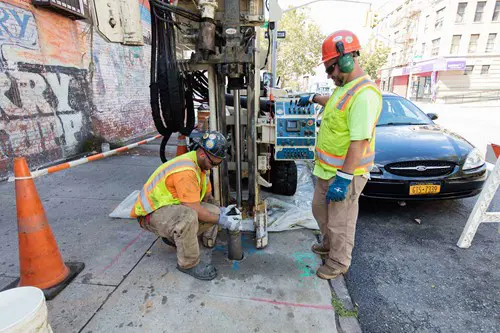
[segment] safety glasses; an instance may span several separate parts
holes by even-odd
[[[213,167],[217,166],[221,164],[223,160],[219,161],[221,162],[216,163],[210,158],[210,154],[207,152],[208,151],[204,149],[202,150],[206,153],[205,154]]]
[[[328,75],[332,75],[333,71],[334,73],[335,67],[336,65],[337,67],[338,63],[335,63],[331,65],[325,69],[325,71]]]

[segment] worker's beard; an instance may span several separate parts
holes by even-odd
[[[334,82],[337,87],[341,87],[344,86],[344,80],[340,79],[342,78],[334,77],[333,80]]]

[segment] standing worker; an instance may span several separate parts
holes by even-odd
[[[140,192],[136,201],[131,215],[138,218],[141,227],[156,234],[162,238],[164,242],[177,248],[178,270],[201,280],[211,280],[217,276],[217,270],[210,264],[200,263],[200,254],[198,240],[199,235],[204,246],[209,248],[214,247],[219,224],[223,229],[239,230],[241,223],[241,215],[233,206],[225,207],[219,207],[215,205],[215,200],[211,193],[210,169],[219,165],[226,156],[227,146],[227,140],[221,133],[213,131],[204,134],[197,144],[197,149],[177,157],[161,165],[150,177]],[[230,215],[234,211],[236,215]]]
[[[329,35],[322,44],[322,60],[329,78],[333,78],[336,88],[331,96],[309,95],[301,97],[298,104],[304,106],[316,102],[324,107],[323,117],[317,140],[314,174],[318,178],[312,204],[312,212],[319,225],[323,238],[322,243],[313,245],[312,250],[316,254],[327,255],[326,263],[317,270],[317,275],[323,279],[332,279],[348,270],[351,262],[351,255],[354,244],[356,223],[358,214],[358,199],[369,177],[369,173],[374,164],[375,146],[375,127],[382,108],[382,97],[380,91],[360,67],[358,60],[360,45],[358,38],[351,31],[343,30]]]

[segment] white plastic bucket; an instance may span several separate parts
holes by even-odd
[[[48,322],[47,315],[47,308],[43,292],[37,287],[22,287],[11,289],[6,291],[0,292],[0,332],[4,333],[23,333],[28,332],[51,333],[53,332]]]

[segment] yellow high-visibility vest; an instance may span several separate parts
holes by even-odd
[[[145,184],[139,194],[131,213],[131,217],[145,216],[164,206],[171,205],[180,204],[180,200],[172,195],[168,190],[166,183],[167,177],[175,173],[188,170],[192,170],[196,174],[200,188],[200,202],[202,201],[206,193],[208,183],[210,182],[209,171],[205,172],[201,171],[197,164],[196,150],[188,153],[179,156],[165,163],[158,167]]]
[[[317,140],[316,151],[316,163],[319,163],[322,168],[335,174],[337,170],[341,169],[345,161],[346,155],[351,141],[348,123],[348,112],[357,94],[366,89],[374,89],[382,99],[381,93],[375,84],[365,76],[359,79],[346,93],[337,98],[332,97],[326,104],[320,129]],[[372,136],[368,146],[363,153],[361,161],[354,171],[354,175],[362,175],[367,173],[373,168],[375,153],[375,127],[381,110],[378,110],[377,120],[373,125]]]

